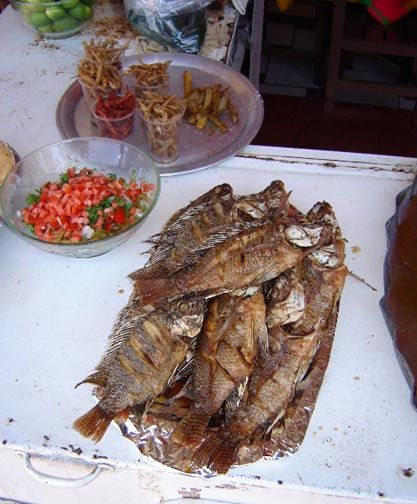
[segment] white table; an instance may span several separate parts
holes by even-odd
[[[382,294],[382,263],[385,250],[384,222],[394,212],[394,196],[410,182],[415,172],[415,159],[249,146],[242,153],[207,171],[163,179],[160,202],[139,233],[111,253],[90,260],[66,259],[40,252],[4,229],[0,229],[0,339],[1,343],[0,404],[0,496],[34,503],[99,502],[174,502],[187,497],[186,502],[231,502],[236,503],[297,502],[342,502],[359,497],[362,501],[417,502],[417,476],[405,477],[403,470],[411,467],[417,472],[417,415],[410,405],[410,393],[395,357],[392,342],[377,304]],[[304,211],[320,198],[333,203],[348,242],[347,265],[379,290],[375,293],[349,277],[343,295],[335,343],[329,365],[305,441],[295,456],[232,469],[229,475],[208,479],[183,475],[140,459],[138,450],[112,427],[99,446],[85,440],[71,429],[71,421],[94,404],[89,387],[72,389],[95,365],[105,346],[115,315],[128,299],[130,285],[125,276],[146,260],[137,254],[146,249],[143,239],[159,229],[162,222],[175,210],[219,181],[230,181],[238,194],[249,192],[266,186],[273,178],[282,178],[292,193],[292,201]],[[0,59],[0,138],[10,143],[21,155],[60,139],[54,118],[56,104],[74,74],[82,37],[56,42],[57,50],[45,42],[36,45],[32,36],[20,26],[10,8],[0,16],[0,48],[7,56]],[[73,479],[89,473],[98,461],[108,464],[96,480],[81,488],[59,488],[55,485],[76,485],[76,481],[40,483],[25,471],[19,452],[29,453],[37,470]],[[360,254],[351,250],[354,245],[361,247]]]

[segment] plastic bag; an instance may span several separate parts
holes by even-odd
[[[199,51],[203,43],[207,28],[206,11],[206,7],[211,2],[208,0],[124,0],[127,16],[132,26],[142,34],[162,44],[168,44],[189,53],[195,53]]]

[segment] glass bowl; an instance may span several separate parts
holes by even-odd
[[[39,0],[28,0],[24,1],[16,0],[10,0],[11,5],[17,14],[21,22],[34,33],[40,34],[47,38],[56,39],[69,37],[79,32],[88,20],[92,18],[95,0],[58,0],[54,2],[43,2]]]
[[[146,219],[158,200],[160,189],[160,179],[159,172],[152,160],[135,146],[116,140],[99,137],[83,137],[58,142],[39,149],[20,160],[8,174],[0,189],[0,212],[7,227],[23,239],[45,251],[61,255],[76,257],[92,257],[106,253],[122,243],[132,236]],[[50,181],[59,181],[60,175],[70,167],[74,167],[78,170],[86,167],[105,174],[113,174],[126,180],[134,179],[138,182],[146,182],[154,186],[150,198],[141,220],[120,232],[109,237],[75,243],[52,243],[38,239],[19,217],[19,211],[27,206],[26,197]]]

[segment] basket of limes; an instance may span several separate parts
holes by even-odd
[[[11,5],[18,15],[23,24],[33,31],[42,35],[48,38],[63,38],[71,36],[80,31],[83,25],[92,17],[95,0],[60,0],[43,2],[40,0],[10,0]]]

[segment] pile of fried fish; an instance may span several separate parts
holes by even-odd
[[[303,440],[328,362],[336,325],[339,301],[348,270],[344,266],[345,244],[332,207],[327,202],[319,202],[305,215],[290,203],[289,195],[281,181],[274,181],[260,193],[237,197],[228,183],[217,186],[172,215],[159,234],[151,238],[150,258],[145,267],[131,274],[133,289],[128,303],[121,311],[114,325],[107,351],[94,372],[83,381],[97,386],[98,404],[74,423],[74,427],[85,436],[99,442],[113,419],[120,423],[130,418],[147,441],[139,445],[142,451],[165,463],[189,472],[205,469],[224,474],[232,464],[249,462],[263,456],[295,451]],[[158,440],[148,438],[150,431]]]

